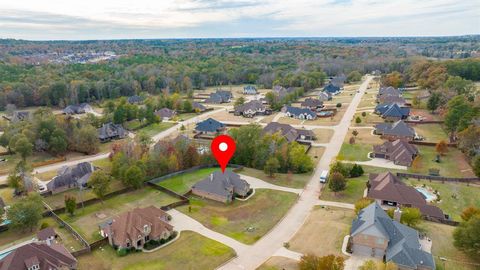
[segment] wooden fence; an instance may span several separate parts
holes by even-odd
[[[427,146],[436,146],[437,144],[436,142],[432,142],[418,141],[409,141],[410,144],[420,145]],[[449,147],[453,147],[455,148],[457,147],[457,143],[447,143],[448,148]]]
[[[404,173],[398,172],[397,175],[398,177],[413,178],[419,180],[423,179],[426,180],[432,181],[451,182],[460,182],[465,183],[480,182],[480,178],[477,177],[463,178],[448,177],[440,176],[425,175],[408,173]]]
[[[442,120],[426,120],[418,121],[407,120],[403,121],[406,123],[413,124],[442,124],[445,122]]]

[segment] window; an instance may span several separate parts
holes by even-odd
[[[148,231],[148,225],[144,225],[144,232],[147,233]]]
[[[377,238],[376,240],[377,244],[382,245],[384,244],[384,239],[382,238]]]

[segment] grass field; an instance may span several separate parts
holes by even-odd
[[[323,147],[311,147],[308,153],[308,154],[312,159],[312,160],[314,163],[315,164],[320,160],[325,150],[325,148]]]
[[[347,143],[343,143],[343,144],[339,153],[337,157],[338,160],[359,161],[366,161],[370,160],[368,157],[368,153],[373,151],[372,150],[372,145],[365,144],[359,143],[351,144]]]
[[[142,131],[146,133],[147,135],[152,136],[156,135],[157,134],[174,126],[175,124],[176,123],[164,122],[160,122],[162,123],[152,124],[150,125],[140,129],[136,132],[140,132]]]
[[[267,175],[261,170],[251,168],[247,168],[245,167],[240,171],[238,173],[257,178],[273,184],[283,186],[297,188],[303,188],[308,181],[312,176],[310,173],[304,174],[283,174],[279,173],[275,174],[273,178],[272,178]]]
[[[328,186],[323,189],[321,193],[320,199],[328,201],[334,201],[348,203],[354,203],[358,200],[363,197],[364,191],[366,188],[366,184],[368,181],[368,174],[363,174],[365,175],[359,177],[353,178],[347,178],[347,184],[346,189],[335,194],[328,188]]]
[[[410,179],[405,182],[413,186],[421,185],[425,184],[426,186],[430,187],[439,192],[441,200],[441,202],[434,204],[442,209],[445,213],[450,215],[455,220],[460,221],[460,215],[463,210],[469,206],[475,206],[480,208],[480,186],[467,186],[466,184],[458,183],[447,182],[443,183],[439,182],[431,182],[423,180],[419,181],[412,179]]]
[[[372,112],[365,112],[366,114],[366,116],[362,116],[362,112],[357,112],[352,119],[351,126],[373,126],[378,123],[383,123],[384,121],[382,117]],[[356,123],[355,121],[357,117],[360,117],[361,121],[361,123]]]
[[[161,182],[156,183],[159,185],[166,188],[176,192],[180,194],[183,194],[190,190],[193,185],[215,171],[221,170],[218,168],[205,168],[189,173],[181,174],[170,178]]]
[[[182,269],[188,270],[205,269],[214,269],[235,256],[234,250],[220,243],[190,231],[184,231],[176,241],[171,244],[152,253],[145,253],[141,252],[129,254],[124,257],[118,257],[114,249],[109,246],[105,246],[91,253],[78,258],[78,269],[113,270],[133,270],[137,269],[146,270],[159,270]]]
[[[438,142],[444,139],[447,143],[449,139],[449,138],[447,134],[444,130],[440,124],[419,124],[417,125],[412,125],[412,126],[415,130],[416,133],[421,136],[424,137],[425,141],[430,142]]]
[[[435,147],[431,146],[422,146],[416,145],[420,153],[420,164],[418,168],[412,167],[409,168],[409,172],[424,174],[428,174],[430,168],[435,168],[440,170],[440,176],[459,177],[470,177],[474,175],[472,169],[466,160],[464,154],[456,148],[449,148],[448,152],[445,156],[441,156],[441,162],[439,163],[435,162],[437,154]]]
[[[313,129],[313,131],[316,137],[315,143],[326,143],[330,142],[331,138],[333,135],[333,130],[329,129]]]
[[[144,188],[135,191],[116,196],[106,200],[102,203],[98,203],[77,209],[74,216],[71,216],[67,214],[61,214],[60,217],[70,224],[90,242],[100,239],[98,225],[119,214],[137,207],[146,207],[152,205],[159,207],[175,202],[177,199],[164,193],[152,188]],[[98,214],[103,214],[105,217],[99,217]]]
[[[310,253],[319,256],[325,256],[331,254],[342,256],[341,248],[344,236],[348,234],[354,215],[354,211],[350,210],[329,207],[327,208],[316,206],[304,224],[289,243],[291,250],[305,254]]]
[[[213,230],[226,235],[246,244],[252,244],[258,240],[273,227],[287,212],[297,199],[297,195],[292,193],[262,189],[255,191],[254,195],[246,201],[240,201],[236,200],[232,203],[228,205],[194,196],[191,197],[191,205],[177,208],[180,211],[190,216],[200,222],[205,226]],[[188,211],[191,207],[191,212]]]
[[[283,257],[275,256],[270,258],[264,263],[259,267],[255,270],[297,270],[298,268],[298,262],[292,259],[290,259]]]

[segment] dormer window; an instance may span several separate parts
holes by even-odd
[[[149,226],[148,225],[144,225],[144,231],[146,234],[149,230]]]
[[[29,270],[39,270],[40,269],[39,265],[32,265],[32,266],[27,269]]]

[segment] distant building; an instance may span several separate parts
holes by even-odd
[[[233,98],[233,94],[229,91],[222,90],[218,90],[215,92],[210,94],[210,97],[205,100],[205,103],[219,104],[222,103],[230,103]]]
[[[335,95],[339,94],[341,89],[340,87],[335,85],[331,83],[327,84],[323,89],[323,91],[332,94],[330,95]]]
[[[330,83],[335,86],[341,88],[339,89],[343,89],[345,82],[347,78],[346,78],[345,74],[340,74],[336,76],[332,78],[331,77]]]
[[[302,120],[313,120],[317,117],[316,113],[309,109],[305,108],[301,108],[289,106],[283,106],[282,111],[286,116]]]
[[[192,107],[195,112],[203,112],[207,110],[207,108],[202,104],[198,102],[192,102]]]
[[[139,104],[143,103],[144,99],[142,96],[136,95],[132,95],[134,96],[131,96],[127,98],[127,102],[131,104]]]
[[[69,105],[63,109],[63,114],[71,115],[76,114],[82,114],[86,113],[93,112],[93,108],[87,103],[80,103],[82,104],[74,105]]]
[[[382,123],[375,125],[374,133],[383,137],[391,141],[399,139],[405,140],[409,141],[414,140],[416,134],[413,128],[411,127],[403,121],[399,119],[399,121],[392,123]]]
[[[418,149],[414,145],[410,144],[406,141],[398,139],[392,142],[388,141],[380,145],[373,145],[373,156],[376,158],[381,158],[389,160],[393,162],[394,164],[404,166],[410,166],[415,158],[419,153]]]
[[[371,257],[395,263],[399,269],[406,270],[433,270],[436,268],[433,256],[422,247],[419,240],[419,232],[407,226],[402,224],[396,220],[392,220],[376,202],[372,204],[361,210],[356,219],[353,220],[350,233],[352,250],[354,255]]]
[[[240,105],[236,106],[234,110],[234,114],[238,116],[243,116],[249,118],[251,118],[257,115],[267,115],[271,114],[271,110],[266,108],[266,106],[262,104],[262,102],[257,100],[253,100]]]
[[[31,117],[31,115],[29,111],[14,111],[12,116],[11,121],[15,123],[16,122],[25,121],[29,121]]]
[[[121,139],[126,137],[127,136],[127,132],[123,127],[122,125],[118,124],[114,124],[111,122],[101,125],[103,126],[97,129],[98,137],[101,142],[105,142],[117,139]]]
[[[258,93],[258,92],[256,87],[252,85],[248,85],[243,88],[243,93],[249,95],[254,95]]]
[[[73,188],[82,187],[86,187],[89,179],[94,170],[94,166],[88,162],[83,162],[76,165],[70,166],[65,166],[59,169],[57,176],[53,177],[47,184],[47,190],[52,192],[54,194],[68,190]]]
[[[228,203],[232,202],[235,196],[239,196],[244,197],[248,195],[250,191],[250,185],[245,180],[241,179],[239,175],[227,169],[224,173],[217,171],[214,172],[202,180],[196,183],[192,188],[192,193],[203,198],[214,200],[219,202]]]
[[[167,121],[173,118],[176,114],[177,113],[173,110],[167,108],[163,108],[161,109],[156,111],[155,114],[156,115],[163,120]]]
[[[265,126],[263,130],[264,135],[266,133],[273,134],[278,133],[282,135],[289,142],[291,142],[301,140],[316,140],[315,135],[313,131],[304,129],[296,129],[291,126],[292,125],[277,123],[279,122],[271,122]]]
[[[291,87],[286,88],[278,85],[275,85],[272,91],[275,97],[280,101],[286,97],[287,95],[295,92],[295,88]]]
[[[64,246],[57,244],[53,244],[49,245],[45,243],[30,243],[25,245],[24,245],[17,248],[4,257],[0,259],[0,270],[36,270],[65,269],[77,269],[77,261]]]
[[[196,124],[195,131],[201,134],[205,134],[214,135],[224,132],[226,128],[224,124],[212,118],[209,118],[205,120]]]
[[[307,98],[301,103],[301,107],[303,108],[307,108],[313,111],[317,111],[317,109],[323,108],[323,101],[319,100],[320,99],[311,98]]]
[[[319,96],[319,100],[323,102],[332,100],[332,96],[331,93],[327,92],[320,92]]]

